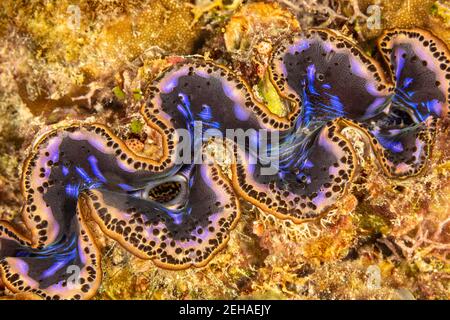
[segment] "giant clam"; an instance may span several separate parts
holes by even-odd
[[[404,179],[422,173],[431,154],[437,118],[447,117],[450,94],[450,55],[444,43],[424,30],[389,30],[379,39],[379,49],[388,67],[388,77],[379,63],[365,54],[350,40],[334,31],[314,29],[283,41],[273,52],[268,70],[270,79],[285,103],[288,113],[286,117],[277,116],[255,98],[250,87],[231,70],[204,59],[188,57],[164,71],[147,89],[141,113],[147,124],[162,135],[163,157],[155,161],[136,154],[105,125],[83,122],[57,127],[37,139],[23,168],[24,221],[30,232],[27,237],[7,222],[0,222],[0,274],[5,285],[14,292],[29,292],[46,299],[85,299],[93,296],[101,283],[100,252],[85,221],[89,215],[106,235],[116,240],[127,250],[143,259],[152,259],[157,266],[174,270],[203,266],[224,246],[241,213],[240,198],[281,219],[287,219],[299,224],[325,215],[346,194],[349,185],[358,173],[359,161],[351,142],[342,132],[347,128],[356,129],[376,157],[378,165],[389,178]],[[228,175],[207,148],[210,143],[218,143],[231,150],[233,160]],[[179,163],[179,142],[185,138],[192,142],[182,156],[190,160]],[[204,134],[208,129],[228,138],[227,132],[241,132],[232,139],[222,140]],[[261,157],[250,145],[260,147],[263,141],[266,147],[267,157]],[[78,278],[73,282],[68,267],[79,268]],[[200,140],[194,138],[200,123]],[[236,141],[241,135],[246,135],[243,144]],[[195,161],[199,155],[204,161]]]

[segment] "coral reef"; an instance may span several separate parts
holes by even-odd
[[[67,231],[87,250],[88,270],[75,259],[72,264],[81,267],[83,283],[67,290],[33,289],[36,294],[13,292],[29,290],[7,275],[0,282],[0,295],[22,299],[35,299],[43,296],[106,299],[200,299],[216,298],[327,299],[449,299],[450,214],[449,209],[449,124],[446,118],[448,80],[445,72],[418,68],[408,60],[410,47],[396,46],[404,41],[419,49],[414,36],[409,39],[406,33],[387,33],[384,29],[423,27],[437,35],[443,43],[428,33],[419,31],[441,53],[449,43],[448,5],[441,1],[247,1],[217,1],[150,1],[141,5],[133,1],[104,3],[93,1],[65,2],[2,2],[0,17],[0,186],[0,219],[13,222],[14,228],[2,223],[3,237],[26,244],[33,239],[35,250],[58,253],[65,244],[54,245],[52,239],[57,237],[55,225],[67,218],[42,214],[22,218],[18,214],[27,195],[20,192],[21,165],[27,154],[55,155],[53,145],[61,137],[71,146],[61,150],[67,154],[82,135],[94,141],[86,150],[100,159],[103,141],[116,141],[125,157],[114,172],[124,170],[119,179],[99,165],[111,194],[90,184],[88,197],[72,208],[73,228]],[[336,95],[346,108],[347,116],[355,121],[333,121],[340,136],[354,151],[351,156],[356,168],[340,192],[310,210],[290,211],[291,203],[281,204],[288,212],[263,206],[263,201],[244,188],[241,181],[227,182],[236,172],[225,163],[218,163],[216,169],[223,174],[214,190],[224,190],[232,184],[240,199],[229,199],[228,207],[239,207],[240,220],[231,211],[229,223],[220,227],[222,236],[212,247],[227,243],[220,253],[195,244],[205,253],[204,263],[176,250],[177,246],[148,255],[120,231],[126,227],[105,223],[94,199],[120,220],[125,217],[113,211],[121,206],[116,187],[123,183],[136,183],[135,178],[126,178],[125,167],[148,164],[156,173],[171,145],[162,127],[150,125],[174,108],[166,101],[159,105],[158,96],[171,93],[170,79],[175,79],[185,65],[202,77],[209,67],[230,75],[235,98],[251,94],[244,100],[262,108],[252,111],[280,127],[286,124],[278,119],[294,119],[307,136],[340,115],[317,110],[317,102],[337,108]],[[398,96],[399,89],[406,93],[408,107],[414,106],[413,117],[394,111],[368,124],[352,103],[362,105],[340,91],[318,86],[323,76],[320,69],[305,71],[304,84],[308,91],[300,93],[290,79],[299,76],[287,63],[298,64],[293,50],[328,41],[329,36],[333,53],[349,51],[368,73],[355,68],[355,60],[349,60],[355,75],[374,88],[362,104],[384,105],[380,99],[394,100],[394,105],[405,104],[404,96]],[[146,190],[152,200],[163,201],[179,188],[183,172]],[[196,102],[186,100],[196,117],[209,125],[219,123],[233,126],[234,120],[210,118],[207,112],[195,111]],[[371,5],[381,5],[381,29],[367,28]],[[392,64],[396,90],[391,89],[390,78],[368,54]],[[20,273],[19,259],[8,258],[2,265],[5,274]],[[312,118],[293,116],[299,100],[307,111],[310,101]],[[185,266],[196,264],[202,267],[175,271],[158,268],[176,266],[172,257]],[[310,27],[331,27],[326,40],[310,32]],[[149,113],[139,111],[143,105],[158,106],[150,112],[158,116],[149,122]],[[423,153],[407,159],[414,143]],[[378,54],[372,40],[384,33]],[[48,283],[63,279],[61,272],[55,270]],[[426,88],[433,97],[414,94],[418,88]],[[179,56],[200,52],[207,60]],[[28,180],[35,191],[44,182],[37,179]],[[399,122],[411,131],[393,132]],[[53,225],[41,227],[41,221],[32,221],[37,216]],[[321,215],[322,204],[334,204]],[[80,161],[80,168],[91,174],[90,169]],[[419,77],[421,70],[428,72],[428,79]],[[305,140],[298,145],[314,150]],[[433,58],[427,56],[428,66],[435,64]],[[39,205],[56,201],[36,200]],[[217,156],[220,145],[211,147]],[[327,53],[330,45],[319,44]],[[210,57],[226,68],[212,64]],[[359,50],[355,45],[356,41],[363,41]],[[424,121],[430,115],[438,120]],[[285,52],[292,49],[292,60]],[[174,228],[165,237],[172,238]],[[426,50],[418,54],[423,60]],[[222,78],[214,73],[212,80]],[[111,129],[93,123],[104,123]],[[48,266],[37,266],[43,272]],[[434,76],[439,83],[428,80]]]
[[[447,26],[449,8],[445,1],[428,0],[426,1],[421,0],[417,1],[412,0],[408,1],[397,0],[393,1],[383,1],[375,2],[366,0],[358,1],[358,6],[363,12],[367,12],[368,7],[375,4],[380,7],[380,26],[377,28],[369,28],[366,22],[369,15],[364,19],[360,21],[361,32],[368,38],[372,38],[377,36],[381,33],[383,29],[420,27],[428,29],[447,42],[449,41],[448,24]]]

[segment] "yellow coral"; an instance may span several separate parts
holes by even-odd
[[[450,44],[449,11],[448,5],[439,1],[431,0],[359,0],[355,2],[357,3],[362,12],[367,12],[368,7],[372,5],[376,5],[380,7],[381,11],[381,29],[368,28],[366,19],[363,24],[358,25],[366,37],[371,38],[379,36],[384,29],[399,28],[409,28],[420,27],[429,29],[442,39],[448,44]],[[348,0],[340,0],[344,4],[348,4]]]
[[[229,51],[243,50],[247,50],[253,46],[258,39],[262,39],[267,40],[276,36],[281,36],[288,33],[294,33],[299,31],[300,27],[298,22],[290,12],[282,8],[276,3],[268,3],[258,2],[244,5],[241,9],[232,16],[225,28],[224,37],[226,49]]]
[[[155,46],[173,53],[187,54],[192,52],[201,26],[191,27],[193,16],[186,1],[180,0],[169,0],[145,1],[141,3],[125,2],[121,4],[104,4],[100,2],[81,0],[76,2],[65,0],[56,2],[46,1],[44,5],[38,2],[18,1],[7,0],[1,2],[0,7],[5,16],[13,18],[19,29],[30,37],[37,46],[36,57],[44,58],[48,63],[60,63],[82,67],[89,76],[97,77],[107,71],[111,71],[141,54],[146,50]],[[73,81],[80,82],[79,67]],[[112,14],[116,19],[109,19]]]

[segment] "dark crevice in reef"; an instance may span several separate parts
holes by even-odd
[[[253,252],[253,259],[250,263],[257,269],[265,266],[265,260],[269,254],[269,251],[260,245],[260,238],[254,234],[253,229],[253,222],[255,221],[256,215],[255,208],[249,204],[241,201],[242,215],[241,219],[245,219],[245,223],[243,231],[252,241],[246,241],[242,244],[246,246],[246,251]]]

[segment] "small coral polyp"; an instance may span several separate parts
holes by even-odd
[[[395,30],[386,32],[379,42],[379,49],[388,67],[389,77],[377,62],[363,53],[353,42],[331,30],[311,30],[283,42],[274,50],[269,67],[270,79],[288,108],[286,117],[276,116],[254,98],[251,90],[244,80],[224,67],[202,59],[185,58],[165,71],[150,86],[141,112],[148,125],[162,136],[163,157],[156,161],[137,155],[105,125],[82,122],[56,128],[40,137],[32,149],[23,171],[24,221],[29,230],[29,237],[23,235],[7,222],[0,222],[0,271],[3,283],[13,292],[28,292],[47,299],[86,299],[93,296],[101,283],[100,252],[85,221],[88,216],[97,223],[103,232],[139,258],[153,260],[157,266],[174,270],[204,266],[227,242],[230,233],[241,215],[239,198],[280,219],[288,219],[298,224],[323,217],[347,192],[358,171],[359,161],[354,148],[343,132],[347,127],[359,131],[383,172],[392,179],[403,179],[422,173],[433,147],[436,119],[447,116],[450,96],[450,63],[448,50],[437,38],[423,30]],[[277,133],[281,140],[270,151],[278,156],[279,162],[269,175],[262,170],[272,165],[257,157],[256,162],[248,162],[250,148],[226,140],[234,158],[227,174],[206,147],[211,141],[205,138],[190,151],[201,150],[208,162],[177,163],[180,128],[195,135],[195,124],[200,122],[203,129],[214,129],[225,136],[228,129],[254,131],[249,140],[261,141],[261,132]]]

